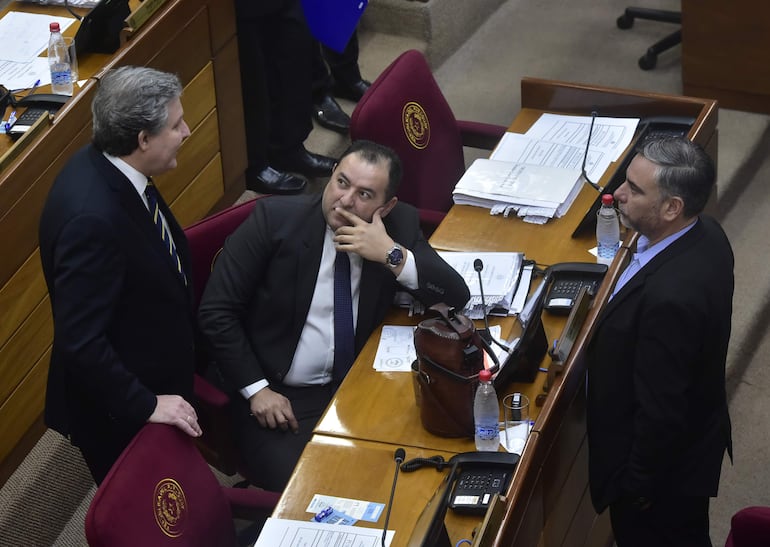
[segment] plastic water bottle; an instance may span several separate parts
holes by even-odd
[[[601,207],[597,213],[596,236],[597,240],[597,263],[610,265],[617,252],[619,245],[620,234],[618,217],[613,205],[614,201],[612,194],[604,194],[602,197],[602,203]]]
[[[477,451],[497,451],[500,443],[499,438],[499,410],[497,394],[491,380],[491,374],[489,370],[484,369],[479,372],[479,384],[475,395],[474,404],[475,442]]]
[[[50,34],[48,49],[48,60],[51,76],[51,86],[53,93],[58,94],[69,95],[73,95],[73,84],[70,58],[69,53],[60,31],[60,26],[58,22],[51,22],[49,26]]]

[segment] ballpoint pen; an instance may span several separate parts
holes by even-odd
[[[24,97],[30,96],[31,95],[35,92],[37,88],[40,84],[40,79],[37,79],[35,83],[33,85],[25,95]]]

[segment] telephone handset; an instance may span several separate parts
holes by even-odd
[[[69,95],[40,93],[34,93],[23,97],[15,103],[19,106],[24,106],[30,108],[44,108],[54,112],[60,108],[71,98]]]
[[[581,262],[565,262],[550,266],[546,271],[546,278],[550,284],[545,300],[544,309],[554,314],[568,314],[575,302],[581,288],[585,287],[591,296],[595,295],[608,268],[605,264]]]

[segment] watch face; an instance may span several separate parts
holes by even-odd
[[[392,266],[398,266],[402,262],[403,258],[403,250],[399,247],[394,247],[388,254],[388,263]]]

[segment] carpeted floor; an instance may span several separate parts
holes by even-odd
[[[646,73],[637,67],[637,59],[649,45],[673,29],[670,24],[638,21],[631,30],[620,31],[614,22],[626,6],[626,0],[507,0],[466,40],[432,35],[402,37],[375,31],[378,27],[395,31],[406,24],[398,13],[392,21],[365,21],[361,39],[361,65],[364,76],[372,80],[401,52],[412,47],[428,51],[428,40],[463,43],[455,52],[435,55],[444,61],[434,66],[436,78],[458,118],[508,124],[519,109],[519,81],[524,75],[676,94],[681,93],[680,48],[660,56],[657,69]],[[770,279],[764,274],[770,252],[770,240],[765,237],[770,210],[764,182],[770,179],[770,116],[721,109],[719,127],[719,216],[732,242],[736,257],[736,284],[731,345],[728,357],[728,391],[734,427],[735,463],[725,462],[719,497],[712,501],[711,529],[714,546],[724,545],[731,515],[746,505],[770,505],[770,478],[765,470],[770,456],[770,434],[764,418],[770,414],[768,359],[770,310]],[[81,524],[94,489],[78,454],[50,431],[0,492],[0,546],[85,545]],[[336,155],[348,144],[345,137],[317,128],[305,143],[310,150]],[[652,0],[644,4],[650,7],[679,8],[677,0]],[[340,101],[344,108],[351,112],[354,104]],[[312,189],[319,189],[323,181],[316,181]],[[430,32],[451,32],[438,28]],[[434,4],[447,0],[429,0]]]

